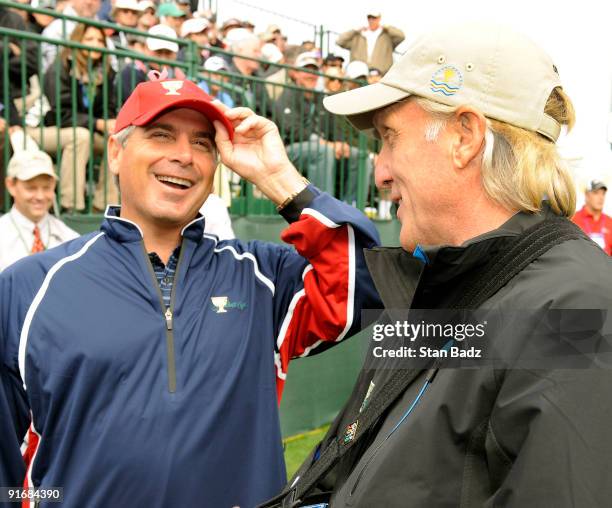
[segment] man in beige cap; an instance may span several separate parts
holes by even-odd
[[[383,74],[390,68],[393,63],[393,51],[405,38],[403,31],[398,28],[388,25],[381,25],[381,13],[377,11],[370,11],[367,15],[368,26],[357,29],[350,30],[341,34],[337,39],[336,44],[341,47],[350,51],[350,57],[351,61],[356,60],[366,62],[369,67],[374,67],[380,70]]]
[[[16,261],[30,254],[37,253],[58,245],[79,235],[54,216],[48,213],[55,197],[56,177],[51,159],[45,152],[39,151],[33,152],[19,151],[10,159],[7,169],[6,187],[15,202],[9,212],[0,218],[0,272]]]
[[[599,352],[610,350],[612,303],[612,263],[603,251],[568,220],[575,208],[575,188],[555,145],[562,127],[574,124],[574,110],[551,59],[529,39],[498,25],[458,25],[420,37],[378,83],[325,98],[325,106],[333,113],[347,116],[356,128],[374,132],[383,141],[375,170],[377,187],[390,190],[401,226],[398,248],[366,251],[368,267],[386,309],[401,309],[401,320],[410,317],[431,335],[405,333],[388,310],[390,322],[374,324],[370,351],[351,397],[320,444],[271,506],[302,506],[324,502],[335,508],[380,506],[384,508],[608,506],[612,497],[612,478],[608,468],[612,451],[610,386],[612,381],[609,359]],[[465,339],[466,321],[442,322],[452,326],[450,335],[441,336],[430,324],[432,309],[471,309],[485,337]]]

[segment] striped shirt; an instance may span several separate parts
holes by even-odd
[[[160,289],[162,294],[164,305],[166,309],[170,307],[171,295],[180,249],[179,245],[173,252],[170,257],[166,266],[156,253],[152,252],[148,254]]]

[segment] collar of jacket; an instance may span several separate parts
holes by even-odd
[[[109,205],[105,211],[104,220],[101,225],[101,230],[112,238],[122,243],[135,242],[140,242],[143,238],[143,233],[139,226],[135,223],[129,220],[120,217],[120,207]],[[196,218],[184,227],[181,232],[181,237],[198,242],[203,238],[205,221],[203,216],[199,214]]]
[[[386,309],[407,309],[411,307],[417,290],[426,287],[430,289],[447,284],[451,281],[458,280],[472,270],[486,264],[494,254],[507,245],[510,239],[519,235],[525,230],[546,218],[556,216],[547,203],[543,203],[541,212],[536,214],[521,212],[514,215],[498,228],[471,239],[460,246],[434,246],[418,247],[422,253],[418,255],[409,253],[400,247],[379,247],[365,250],[365,257],[371,276]]]

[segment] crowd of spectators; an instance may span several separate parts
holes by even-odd
[[[405,37],[399,28],[381,24],[381,12],[367,12],[367,25],[338,34],[336,45],[350,51],[350,57],[322,52],[312,40],[292,45],[282,27],[272,23],[260,34],[249,20],[230,18],[221,23],[199,0],[18,0],[47,13],[0,6],[0,26],[45,37],[41,44],[35,37],[8,36],[0,39],[0,122],[0,213],[8,208],[4,166],[13,152],[42,150],[52,157],[59,171],[56,209],[65,213],[86,212],[102,213],[107,203],[119,202],[118,190],[108,176],[105,161],[106,138],[113,130],[118,108],[151,71],[181,79],[196,66],[198,86],[228,107],[246,106],[276,122],[293,164],[317,186],[352,204],[366,204],[367,215],[391,219],[391,203],[383,189],[376,193],[370,183],[378,149],[377,142],[359,135],[345,119],[330,116],[322,106],[323,97],[379,81],[391,65],[395,48]],[[238,177],[222,167],[215,185],[221,203],[227,207],[240,184]],[[91,24],[77,21],[74,17],[91,20]]]
[[[357,196],[359,167],[365,168],[365,181],[370,177],[375,146],[367,145],[369,156],[359,145],[358,135],[350,127],[327,114],[321,105],[323,96],[377,81],[386,69],[394,47],[404,38],[400,29],[380,25],[380,13],[367,14],[369,27],[340,35],[338,44],[351,50],[351,62],[331,53],[324,56],[312,40],[292,45],[279,25],[269,25],[263,33],[256,33],[253,23],[233,17],[219,24],[213,12],[204,9],[204,2],[184,0],[20,0],[24,4],[61,13],[68,18],[0,6],[0,25],[40,35],[58,42],[39,42],[27,38],[9,39],[9,93],[2,92],[2,109],[7,108],[0,125],[3,141],[19,130],[56,160],[59,170],[58,196],[62,212],[102,211],[107,203],[119,201],[118,191],[107,176],[104,161],[105,139],[114,127],[114,118],[119,107],[139,83],[148,79],[149,72],[156,71],[170,77],[183,78],[194,63],[199,69],[199,86],[228,106],[247,106],[278,123],[292,159],[299,169],[319,187],[355,204],[368,197],[368,185],[362,186],[362,197]],[[93,24],[80,23],[69,16],[92,20]],[[111,22],[114,26],[96,25],[96,21]],[[88,48],[63,44],[65,40]]]

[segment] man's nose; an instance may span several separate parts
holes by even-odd
[[[389,189],[393,180],[390,172],[386,155],[386,150],[385,152],[384,147],[379,154],[376,159],[375,166],[375,184],[378,189]]]
[[[178,135],[174,144],[172,152],[168,157],[170,161],[176,162],[182,166],[186,166],[191,164],[193,160],[193,147],[188,136],[184,135]]]

